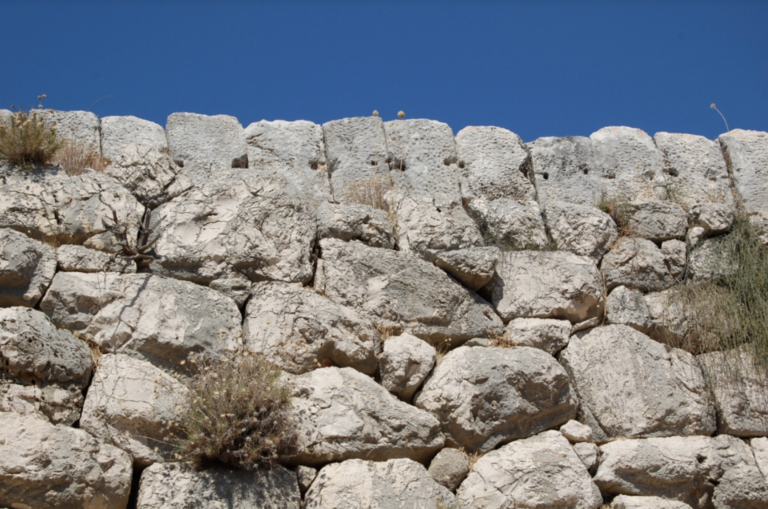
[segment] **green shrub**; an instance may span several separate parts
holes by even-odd
[[[280,370],[266,361],[263,357],[251,354],[245,354],[235,359],[229,359],[215,365],[205,365],[191,381],[189,400],[181,419],[184,430],[178,444],[179,456],[201,466],[208,464],[225,464],[237,468],[251,469],[261,465],[269,466],[281,456],[290,452],[295,438],[293,422],[288,414],[289,390],[279,384]]]
[[[55,128],[46,127],[41,116],[36,112],[26,112],[22,110],[18,110],[11,116],[9,121],[0,125],[0,159],[4,159],[9,163],[27,168],[50,163],[57,152],[63,145],[56,132]]]

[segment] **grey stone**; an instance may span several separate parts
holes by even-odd
[[[334,239],[322,239],[320,243],[322,257],[318,260],[314,283],[315,289],[339,304],[353,308],[365,316],[369,316],[375,325],[391,330],[394,334],[409,333],[433,343],[447,339],[454,346],[472,338],[484,337],[501,330],[502,324],[489,305],[476,295],[453,281],[441,270],[409,253],[372,248],[354,241],[347,243]]]
[[[594,472],[598,465],[598,456],[599,452],[596,444],[592,443],[581,442],[573,445],[574,451],[590,473]]]
[[[24,415],[31,415],[50,422],[54,424],[73,425],[80,417],[84,400],[82,390],[70,384],[66,388],[59,384],[29,385],[0,381],[0,412],[12,412]]]
[[[42,419],[11,413],[0,413],[0,506],[15,508],[39,507],[69,509],[89,508],[120,509],[127,507],[132,477],[131,461],[129,455],[115,447],[101,442],[83,430],[62,426],[56,426]]]
[[[611,437],[645,437],[678,435],[711,434],[715,431],[715,410],[701,371],[695,358],[687,352],[658,343],[632,328],[622,325],[609,325],[593,329],[582,337],[572,337],[568,346],[560,354],[560,361],[568,372],[573,387],[581,402],[579,420],[591,427],[595,440],[601,442]]]
[[[334,238],[346,241],[353,240],[358,240],[370,246],[391,249],[395,246],[394,230],[387,212],[367,205],[357,204],[344,204],[322,203],[317,210],[317,239]]]
[[[214,280],[209,284],[209,288],[216,290],[233,300],[239,308],[242,308],[248,298],[251,294],[251,288],[252,284],[250,280],[242,274],[236,273],[230,273],[227,278]]]
[[[768,478],[768,438],[764,437],[758,437],[750,439],[750,445],[757,464],[764,477]]]
[[[716,279],[731,275],[737,270],[737,266],[728,260],[728,254],[725,244],[727,240],[726,236],[720,236],[707,239],[694,246],[691,250],[688,261],[688,277],[695,282],[699,282]]]
[[[676,281],[670,273],[661,250],[650,240],[638,238],[622,237],[615,242],[610,250],[603,258],[600,267],[604,275],[606,288],[610,290],[621,285],[644,292],[664,290],[674,285]]]
[[[429,413],[400,401],[369,377],[351,368],[330,367],[318,369],[302,375],[282,375],[292,391],[290,414],[297,426],[296,453],[288,459],[292,463],[310,466],[318,466],[329,462],[360,458],[365,458],[371,461],[384,461],[394,458],[408,458],[422,462],[444,446],[445,439],[440,430],[440,422]]]
[[[590,138],[574,136],[572,137],[542,137],[526,145],[531,152],[532,164],[539,201],[547,209],[552,203],[561,202],[595,207],[603,195],[603,185],[595,159],[593,142]]]
[[[379,335],[371,322],[350,308],[341,306],[310,289],[286,283],[266,282],[253,284],[252,293],[244,314],[243,334],[246,347],[254,352],[262,354],[274,364],[293,374],[300,374],[322,366],[332,365],[353,368],[370,375],[374,374],[379,366],[375,355],[380,351]]]
[[[297,466],[295,470],[299,488],[302,497],[306,494],[312,483],[317,476],[318,470],[314,468],[305,466]]]
[[[632,235],[658,242],[674,239],[684,238],[688,227],[688,215],[680,206],[675,203],[667,201],[646,201],[642,202],[630,202],[627,206],[628,223],[626,228]]]
[[[596,509],[602,505],[602,498],[584,465],[565,438],[556,431],[548,431],[526,439],[513,442],[485,455],[477,461],[456,494],[461,508],[521,508],[566,507],[576,509]]]
[[[621,324],[626,325],[646,334],[650,332],[654,324],[651,320],[650,315],[646,301],[642,292],[622,285],[616,287],[611,291],[606,300],[606,322],[609,324]]]
[[[496,246],[506,250],[535,249],[545,249],[549,244],[543,222],[542,214],[535,202],[525,203],[509,198],[503,198],[492,200],[485,197],[478,197],[471,200],[467,206],[467,211],[479,226],[486,244]]]
[[[85,273],[98,272],[108,272],[135,273],[137,269],[135,260],[127,259],[116,253],[107,253],[78,245],[64,245],[56,248],[56,256],[58,263],[58,270],[66,272],[81,272]]]
[[[444,448],[434,457],[430,463],[428,471],[437,482],[449,490],[454,492],[466,477],[469,470],[469,459],[467,455],[459,449],[451,448]]]
[[[56,251],[51,247],[41,242],[29,238],[23,234],[7,228],[0,228],[0,307],[15,306],[35,307],[40,300],[50,284],[56,270]]]
[[[456,500],[454,495],[444,487],[433,480],[422,465],[407,459],[395,459],[379,462],[353,459],[328,465],[323,468],[305,497],[305,508],[310,509],[343,508],[348,509],[365,509],[372,508],[405,509],[415,508],[426,509],[440,509],[444,507],[456,507]]]
[[[504,253],[496,267],[496,274],[488,286],[494,307],[505,322],[517,317],[538,318],[563,318],[575,323],[601,314],[603,286],[602,279],[593,259],[564,251],[521,251]]]
[[[613,499],[610,507],[613,509],[693,509],[690,505],[677,501],[664,499],[660,497],[636,496],[619,495]]]
[[[572,443],[591,442],[593,439],[592,431],[590,427],[575,420],[570,420],[558,429],[562,432],[560,433]]]
[[[190,176],[203,178],[217,171],[232,168],[248,168],[247,150],[244,131],[242,126],[235,117],[224,115],[209,116],[191,113],[173,113],[168,117],[166,125],[166,134],[169,153],[174,162]]]
[[[677,288],[673,288],[660,292],[647,294],[644,298],[646,304],[651,325],[648,335],[658,341],[674,346],[680,346],[684,340],[691,340],[696,339],[693,335],[694,331],[690,329],[689,321],[693,319],[692,315],[694,311],[686,307],[679,294]]]
[[[495,268],[501,253],[497,247],[476,247],[442,252],[436,255],[435,264],[454,277],[465,286],[471,290],[476,291],[486,285],[492,278],[495,273]]]
[[[460,347],[445,355],[414,399],[414,404],[436,416],[441,423],[448,445],[485,453],[504,443],[529,436],[560,425],[575,417],[578,401],[572,392],[566,372],[551,356],[540,350],[527,347],[512,348],[474,347]]]
[[[154,231],[153,239],[157,239],[153,247],[162,271],[171,276],[206,284],[216,279],[224,278],[233,272],[239,272],[253,281],[272,280],[291,282],[308,282],[312,276],[311,252],[315,237],[316,223],[314,209],[305,204],[296,190],[282,175],[269,171],[246,171],[231,169],[218,171],[188,191],[154,210],[150,226]]]
[[[75,142],[93,151],[97,154],[101,154],[100,124],[97,116],[93,113],[89,111],[62,111],[46,109],[41,109],[37,110],[32,110],[32,114],[42,115],[44,125],[50,128],[55,126],[58,136],[65,140]]]
[[[137,501],[137,509],[248,509],[257,507],[261,509],[299,509],[301,505],[301,498],[296,479],[296,474],[278,465],[273,466],[272,469],[259,469],[251,471],[214,468],[198,471],[183,463],[153,464],[142,472]]]
[[[686,267],[687,257],[687,247],[684,241],[677,240],[669,240],[662,243],[661,247],[661,251],[669,271],[670,275],[678,280],[682,278]]]
[[[545,209],[545,219],[549,233],[558,249],[572,252],[578,255],[587,256],[599,261],[616,239],[618,235],[616,225],[609,215],[595,207],[554,201],[548,203]]]
[[[725,204],[715,203],[702,203],[692,206],[689,213],[691,224],[696,227],[701,227],[704,231],[704,235],[708,236],[721,234],[729,231],[733,223],[734,217],[733,207]]]
[[[508,323],[505,329],[504,340],[507,344],[514,346],[527,346],[540,349],[554,355],[567,345],[573,328],[569,320],[527,318],[515,318]]]
[[[435,364],[436,351],[434,347],[422,340],[409,334],[403,334],[399,336],[388,338],[384,344],[383,351],[379,359],[379,368],[381,379],[381,385],[404,401],[409,402],[416,391],[429,374]]]

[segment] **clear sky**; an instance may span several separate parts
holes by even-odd
[[[0,79],[0,107],[37,105],[36,95],[47,93],[46,108],[91,110],[100,116],[133,115],[165,125],[168,114],[179,111],[236,116],[244,126],[262,119],[309,120],[319,123],[344,117],[368,115],[376,108],[386,121],[403,109],[408,118],[430,118],[448,123],[455,132],[468,125],[496,125],[515,131],[527,142],[542,136],[587,135],[610,124],[638,127],[648,132],[688,132],[714,138],[726,130],[722,119],[709,105],[716,102],[731,127],[768,131],[768,1],[526,1],[308,1],[254,2],[217,1],[50,2],[0,0],[2,72]]]

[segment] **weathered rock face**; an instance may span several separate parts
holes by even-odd
[[[438,421],[431,414],[400,401],[370,378],[350,368],[323,368],[298,376],[285,376],[292,389],[291,414],[297,425],[297,453],[290,458],[291,462],[309,466],[357,458],[364,458],[374,461],[385,461],[392,458],[407,458],[423,462],[443,446],[445,441]]]
[[[186,404],[187,388],[174,378],[148,362],[119,354],[108,354],[101,357],[84,404],[80,427],[106,443],[110,443],[131,454],[135,466],[144,467],[173,457],[173,442],[180,427],[179,418],[182,408]]]
[[[353,309],[341,306],[310,289],[286,283],[265,282],[253,284],[251,300],[247,304],[243,326],[244,343],[248,349],[266,356],[270,361],[292,374],[301,374],[321,366],[333,365],[353,368],[370,375],[376,372],[378,365],[376,354],[380,349],[379,335],[370,321],[362,317]]]
[[[568,320],[528,318],[516,318],[509,322],[505,328],[504,341],[511,346],[527,346],[540,349],[554,355],[567,345],[573,328]]]
[[[477,291],[490,281],[495,273],[495,267],[501,255],[500,250],[496,247],[478,247],[442,252],[436,256],[435,264],[454,277],[466,287],[473,291]]]
[[[488,242],[515,249],[540,248],[546,246],[548,242],[531,175],[531,158],[519,136],[507,130],[496,127],[481,127],[471,126],[460,131],[456,137],[459,168],[466,190],[462,189],[470,215],[474,218]]]
[[[116,215],[118,228],[125,228],[127,239],[136,239],[144,207],[117,181],[105,173],[89,172],[71,178],[59,167],[49,167],[20,172],[0,166],[0,227],[13,229],[26,234],[30,237],[50,244],[81,244],[98,250],[115,251],[121,249],[114,235],[107,227],[114,226]]]
[[[576,323],[599,315],[602,304],[602,278],[593,260],[563,251],[520,251],[504,253],[496,268],[496,274],[488,286],[494,307],[505,322],[517,317],[538,318],[564,318]]]
[[[188,191],[153,211],[151,225],[157,239],[153,249],[164,272],[175,277],[205,284],[234,272],[243,274],[253,281],[272,280],[291,282],[308,282],[312,275],[311,252],[315,237],[316,223],[314,210],[305,204],[296,190],[282,175],[268,171],[222,170],[201,181]]]
[[[734,212],[733,207],[725,204],[715,203],[705,203],[692,206],[689,213],[690,223],[695,227],[699,227],[703,229],[706,236],[719,234],[728,232],[733,224],[734,216]]]
[[[530,151],[538,198],[541,204],[546,208],[556,202],[562,202],[590,206],[595,206],[603,195],[601,182],[596,164],[593,143],[590,138],[574,136],[576,137],[542,137],[526,145]]]
[[[98,117],[92,112],[88,111],[63,111],[44,109],[33,110],[33,114],[42,115],[43,123],[48,127],[55,127],[59,136],[65,140],[76,143],[87,148],[98,154],[101,152],[100,143],[100,125]]]
[[[606,311],[607,322],[611,324],[621,324],[629,326],[647,335],[656,340],[673,346],[680,345],[682,340],[691,332],[688,321],[689,315],[675,287],[661,292],[649,293],[644,295],[638,290],[633,290],[623,286],[618,286],[610,293],[607,300]]]
[[[642,292],[622,285],[614,288],[609,294],[606,300],[606,320],[608,324],[621,324],[629,326],[645,334],[649,333],[654,325],[651,321],[647,303]]]
[[[612,500],[611,509],[691,509],[691,506],[682,502],[664,499],[660,497],[633,496],[619,495]]]
[[[674,285],[676,281],[670,273],[661,250],[650,240],[638,238],[622,237],[614,243],[609,253],[604,256],[601,265],[601,269],[604,275],[606,287],[610,290],[621,285],[644,292],[664,290]]]
[[[0,228],[0,307],[15,306],[35,307],[47,289],[56,271],[56,251],[51,247],[43,243],[29,238],[23,234],[7,228]]]
[[[718,432],[743,437],[764,436],[768,435],[768,378],[764,368],[760,367],[747,346],[727,352],[715,352],[703,354],[697,357],[702,370],[710,384],[718,412]]]
[[[184,464],[177,463],[153,464],[142,472],[137,502],[137,509],[243,509],[256,507],[266,509],[299,509],[301,500],[294,473],[278,465],[269,470],[261,469],[250,471],[215,468],[197,471]]]
[[[248,157],[248,167],[257,171],[272,169],[286,177],[299,191],[305,198],[315,205],[329,201],[331,197],[330,181],[326,162],[322,126],[304,120],[289,122],[280,120],[274,121],[262,121],[250,124],[244,132],[247,145]]]
[[[755,222],[761,225],[765,237],[766,227],[768,223],[768,180],[765,175],[768,168],[768,133],[763,132],[734,129],[718,138],[723,151],[734,188],[743,202],[743,206],[748,213],[754,217]]]
[[[469,470],[469,458],[463,451],[453,448],[443,448],[430,463],[428,471],[435,481],[445,487],[450,491],[454,492],[466,477]]]
[[[672,239],[680,239],[685,237],[688,225],[688,215],[680,206],[675,203],[667,201],[648,201],[644,202],[632,202],[626,205],[628,220],[627,229],[632,235],[656,242],[660,242]]]
[[[416,391],[429,374],[435,365],[436,349],[424,341],[409,334],[404,334],[387,339],[385,343],[379,361],[380,365],[381,385],[404,401],[409,402]]]
[[[610,325],[593,329],[581,338],[574,336],[560,355],[560,360],[567,370],[574,388],[581,402],[580,421],[591,426],[595,440],[604,441],[610,437],[644,437],[700,434],[709,435],[715,431],[715,411],[700,368],[693,355],[678,349],[673,349],[652,340],[638,331],[624,325]]]
[[[57,327],[68,329],[97,344],[102,352],[124,353],[146,359],[164,369],[183,370],[182,362],[193,356],[201,356],[212,360],[226,355],[242,346],[241,315],[234,302],[218,292],[192,283],[144,274],[90,274],[61,272],[57,274],[40,307]]]
[[[83,401],[82,389],[88,385],[92,368],[92,362],[89,350],[84,342],[73,337],[69,332],[56,329],[42,312],[23,307],[0,308],[0,379],[0,406],[0,410],[40,416],[56,424],[71,425],[79,419]]]
[[[166,135],[170,156],[178,166],[184,168],[185,173],[195,177],[204,177],[217,171],[232,168],[248,168],[247,150],[243,128],[236,118],[225,115],[209,116],[191,113],[173,113],[167,118]]]
[[[615,494],[653,496],[682,501],[696,509],[741,507],[758,509],[768,503],[768,486],[757,465],[748,445],[733,437],[726,435],[714,437],[674,437],[616,441],[600,446],[601,460],[594,480],[605,497]]]
[[[387,212],[367,205],[355,204],[342,204],[322,203],[317,210],[317,239],[334,238],[346,241],[353,240],[358,240],[370,246],[391,249],[395,247],[394,231]]]
[[[131,460],[127,454],[116,447],[102,443],[83,430],[54,425],[42,419],[11,413],[0,413],[0,505],[10,507],[53,507],[65,509],[94,508],[123,509],[127,506],[132,477]]]
[[[571,204],[563,202],[549,202],[545,209],[545,220],[550,234],[558,249],[572,252],[578,255],[587,256],[599,261],[616,239],[618,234],[616,226],[610,216],[595,207]]]
[[[325,466],[320,472],[305,497],[305,508],[310,509],[340,508],[355,509],[379,508],[406,509],[415,507],[427,509],[439,509],[443,507],[455,507],[456,497],[444,487],[434,481],[422,465],[407,459],[394,459],[384,462],[365,461],[358,459],[353,459]]]
[[[678,240],[669,240],[662,243],[661,247],[661,251],[670,274],[671,276],[681,281],[685,271],[687,260],[687,247],[684,241]]]
[[[63,245],[56,249],[57,266],[59,271],[72,272],[111,272],[132,273],[136,273],[136,264],[134,260],[124,258],[116,253],[107,253],[88,248],[84,246],[74,245]]]
[[[565,371],[551,356],[540,350],[524,347],[511,349],[482,347],[461,347],[445,355],[414,399],[414,404],[436,416],[442,426],[448,445],[486,452],[503,443],[526,437],[562,424],[575,416],[578,402],[572,391]]]
[[[592,475],[595,471],[599,462],[598,456],[599,452],[597,445],[593,443],[581,442],[579,443],[573,444],[574,451],[590,473]]]
[[[478,460],[456,494],[461,508],[513,508],[568,507],[576,509],[597,509],[603,503],[600,493],[582,462],[565,439],[556,431],[549,431],[523,440],[515,441],[485,455]]]
[[[559,428],[561,433],[561,434],[572,443],[591,442],[593,439],[592,431],[590,427],[575,420],[571,420]]]
[[[368,247],[356,242],[345,243],[335,239],[320,240],[321,253],[314,281],[315,289],[339,304],[351,307],[370,317],[376,325],[392,329],[396,333],[408,332],[423,339],[433,342],[447,340],[455,346],[471,338],[486,336],[503,326],[492,308],[479,297],[451,280],[443,271],[411,254]]]

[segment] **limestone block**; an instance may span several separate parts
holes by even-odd
[[[248,168],[248,157],[244,131],[243,127],[235,117],[224,115],[210,116],[192,113],[173,113],[168,117],[166,125],[166,134],[169,153],[174,162],[190,176],[203,178],[217,171],[232,168]]]
[[[638,238],[622,237],[615,242],[609,252],[603,257],[600,267],[604,275],[606,288],[610,290],[621,285],[644,292],[664,290],[674,285],[676,281],[667,268],[664,256],[660,249],[650,240]]]
[[[688,268],[688,276],[695,282],[716,279],[735,273],[737,267],[728,261],[727,253],[724,249],[725,236],[721,236],[705,239],[692,247],[689,257]]]
[[[603,195],[603,185],[596,165],[593,142],[590,138],[575,136],[570,137],[543,137],[527,144],[532,160],[532,165],[539,202],[546,208],[557,202],[576,204],[592,207],[598,203]]]
[[[695,357],[685,351],[668,347],[627,326],[621,325],[610,325],[593,329],[582,337],[574,336],[560,355],[560,361],[566,369],[581,403],[579,420],[591,427],[595,440],[601,442],[611,437],[639,437],[710,434],[715,430],[715,410],[702,374]]]
[[[721,135],[718,139],[722,148],[735,191],[742,201],[744,209],[752,216],[757,224],[761,226],[765,238],[766,227],[768,220],[768,133],[764,132],[735,129]]]
[[[341,305],[353,308],[373,321],[375,325],[389,329],[395,334],[406,332],[433,343],[446,340],[453,346],[472,338],[483,337],[501,329],[502,324],[489,304],[473,293],[456,283],[441,270],[409,253],[371,248],[354,241],[347,243],[334,239],[322,239],[320,243],[321,253],[314,279],[315,290]]]
[[[467,206],[467,211],[477,224],[487,244],[497,246],[506,250],[535,249],[544,249],[549,243],[544,226],[541,212],[537,203],[533,201],[526,203],[510,198],[502,198],[491,200],[485,197],[479,197],[471,200]]]
[[[678,240],[667,240],[661,244],[661,251],[671,276],[679,280],[682,278],[686,267],[687,255],[687,248],[685,242]]]
[[[316,231],[315,211],[303,201],[297,191],[283,176],[271,171],[244,171],[235,169],[218,171],[185,193],[155,209],[152,214],[151,225],[157,240],[153,247],[163,271],[171,276],[204,284],[227,276],[233,272],[239,272],[253,281],[268,279],[289,282],[307,282],[312,276],[311,253]]]
[[[0,506],[15,508],[38,507],[70,509],[84,508],[123,509],[127,507],[132,477],[131,461],[128,454],[115,447],[101,442],[83,430],[62,426],[56,426],[42,419],[11,413],[0,413]]]
[[[317,208],[317,240],[325,238],[335,238],[346,241],[353,240],[358,240],[370,246],[391,249],[395,247],[394,229],[386,211],[361,204],[345,204],[323,203]]]
[[[246,307],[243,328],[244,343],[248,349],[265,356],[268,360],[290,373],[301,374],[321,366],[333,365],[353,368],[370,375],[376,372],[378,365],[376,354],[380,350],[379,335],[371,322],[350,308],[341,306],[310,289],[291,284],[272,282],[255,283],[252,288],[252,295]]]
[[[186,401],[188,391],[185,385],[148,362],[119,354],[107,354],[101,357],[84,404],[80,427],[92,435],[125,451],[132,457],[135,466],[142,467],[173,458],[174,440],[180,428],[180,416]]]
[[[0,124],[6,124],[10,121],[13,114],[13,112],[9,110],[4,109],[0,109]]]
[[[241,314],[234,302],[218,292],[192,283],[145,274],[89,274],[59,272],[55,278],[40,307],[57,327],[70,330],[99,346],[103,353],[124,353],[143,358],[164,369],[185,371],[188,367],[181,364],[192,356],[198,356],[211,360],[230,355],[242,346]]]
[[[305,466],[297,466],[295,470],[300,492],[303,497],[306,493],[310,487],[312,483],[317,476],[318,470],[314,468]]]
[[[454,492],[466,477],[469,470],[469,458],[463,451],[453,448],[444,448],[434,457],[430,463],[428,471],[435,481],[445,487],[450,491]]]
[[[620,495],[613,499],[610,507],[613,509],[693,509],[690,505],[677,501],[669,500],[659,497],[633,496]]]
[[[602,497],[584,465],[565,438],[556,431],[548,431],[538,435],[508,444],[481,457],[475,464],[456,494],[461,508],[492,508],[513,507],[517,508],[562,507],[577,509],[598,509],[602,503]]]
[[[379,359],[381,383],[384,387],[404,401],[409,402],[416,391],[429,374],[435,365],[436,349],[424,341],[409,334],[403,334],[399,336],[388,338],[384,344],[383,351]]]
[[[5,228],[0,228],[0,307],[15,306],[35,307],[50,284],[56,270],[56,251],[51,247],[39,241],[34,240],[19,232]]]
[[[527,346],[540,349],[554,355],[567,345],[573,328],[569,320],[529,318],[515,318],[508,323],[505,329],[504,338],[505,343],[514,346]]]
[[[117,180],[130,191],[144,205],[153,208],[176,196],[191,187],[192,183],[183,171],[170,157],[165,133],[162,127],[155,123],[132,116],[109,116],[101,119],[101,145],[102,155],[110,162],[105,172]]]
[[[545,220],[552,239],[558,249],[572,252],[578,255],[587,256],[599,261],[616,239],[618,235],[616,225],[609,215],[595,207],[584,205],[578,205],[552,201],[547,204],[545,211]]]
[[[764,477],[768,478],[768,438],[764,437],[759,437],[750,439],[750,445],[757,464]]]
[[[672,288],[664,291],[646,294],[644,298],[648,311],[648,315],[651,325],[648,335],[658,341],[674,346],[679,345],[691,332],[689,323],[692,311],[686,308],[684,303],[680,299],[677,288]],[[694,339],[692,336],[687,339]]]
[[[540,350],[528,347],[508,348],[479,347],[460,347],[445,355],[414,399],[414,405],[431,413],[441,422],[447,445],[485,453],[504,443],[533,435],[541,431],[559,426],[575,416],[578,401],[571,389],[566,372],[551,356]]]
[[[576,323],[599,315],[603,300],[603,285],[601,276],[593,260],[564,251],[521,251],[504,253],[496,267],[496,274],[488,286],[491,296],[491,301],[501,317],[506,322],[517,317],[538,318],[564,318]]]
[[[573,445],[574,451],[590,473],[593,473],[598,465],[598,458],[599,452],[596,444],[592,443],[581,442]]]
[[[654,324],[651,320],[647,304],[642,292],[622,285],[614,288],[607,297],[606,304],[606,322],[609,324],[621,324],[626,325],[646,334],[650,332]]]
[[[81,389],[71,384],[57,384],[27,385],[3,381],[0,384],[0,412],[12,412],[24,415],[31,415],[48,421],[54,424],[62,424],[69,427],[79,420],[84,399]]]
[[[575,420],[571,420],[560,427],[561,434],[572,443],[592,442],[593,438],[592,431],[590,427]]]
[[[495,268],[501,253],[497,247],[476,247],[438,253],[435,260],[435,264],[454,277],[466,287],[471,290],[476,291],[486,285],[492,278],[495,273]]]
[[[455,507],[456,499],[454,495],[430,476],[422,465],[408,459],[393,459],[383,462],[366,461],[358,459],[352,459],[339,463],[334,463],[324,467],[307,493],[305,499],[305,508],[310,509],[341,508],[352,509],[384,508],[399,509],[419,508],[428,509],[439,509],[443,507]]]
[[[688,215],[678,204],[668,201],[646,201],[642,202],[631,202],[626,206],[628,218],[627,230],[634,236],[657,242],[662,242],[667,240],[684,238],[688,227]]]
[[[118,181],[108,175],[98,172],[88,172],[71,178],[58,167],[47,167],[24,172],[13,171],[7,168],[0,168],[0,180],[3,184],[0,188],[0,228],[10,228],[23,233],[32,238],[51,244],[80,244],[103,251],[119,251],[120,247],[115,235],[108,230],[108,226],[114,226],[116,215],[118,228],[125,228],[128,240],[137,238],[139,225],[145,209]]]
[[[734,213],[733,206],[717,203],[699,203],[690,208],[690,221],[693,226],[703,228],[706,236],[716,235],[728,232],[731,228],[734,218]]]
[[[721,204],[732,210],[734,205],[727,168],[718,142],[709,140],[702,136],[661,132],[654,135],[654,142],[663,155],[663,175],[668,187],[670,198],[688,209],[704,203]]]
[[[284,373],[284,380],[292,389],[292,396],[290,413],[297,426],[296,453],[289,459],[292,463],[311,466],[357,458],[365,458],[371,461],[384,461],[394,458],[407,458],[423,462],[444,446],[445,439],[440,430],[440,423],[429,413],[400,401],[369,377],[351,368],[330,367],[318,369],[302,375],[289,375]]]
[[[209,284],[209,288],[216,290],[233,300],[241,310],[248,298],[251,294],[251,290],[252,284],[248,278],[241,274],[237,273],[230,273],[227,278],[214,280]]]
[[[70,244],[61,246],[56,249],[56,256],[58,263],[58,270],[66,272],[81,272],[85,273],[98,272],[109,272],[132,273],[136,273],[136,264],[134,260],[126,259],[116,253],[107,253],[88,248],[84,246]]]
[[[259,469],[251,471],[210,468],[198,471],[183,463],[157,463],[142,471],[136,509],[244,509],[249,508],[278,509],[299,509],[301,505],[301,498],[294,473],[277,464],[270,469]]]
[[[50,128],[55,126],[59,136],[65,140],[72,141],[93,151],[98,154],[101,154],[100,126],[98,117],[93,113],[89,111],[62,111],[46,109],[40,110],[31,110],[33,114],[41,115],[43,120],[44,125]]]

